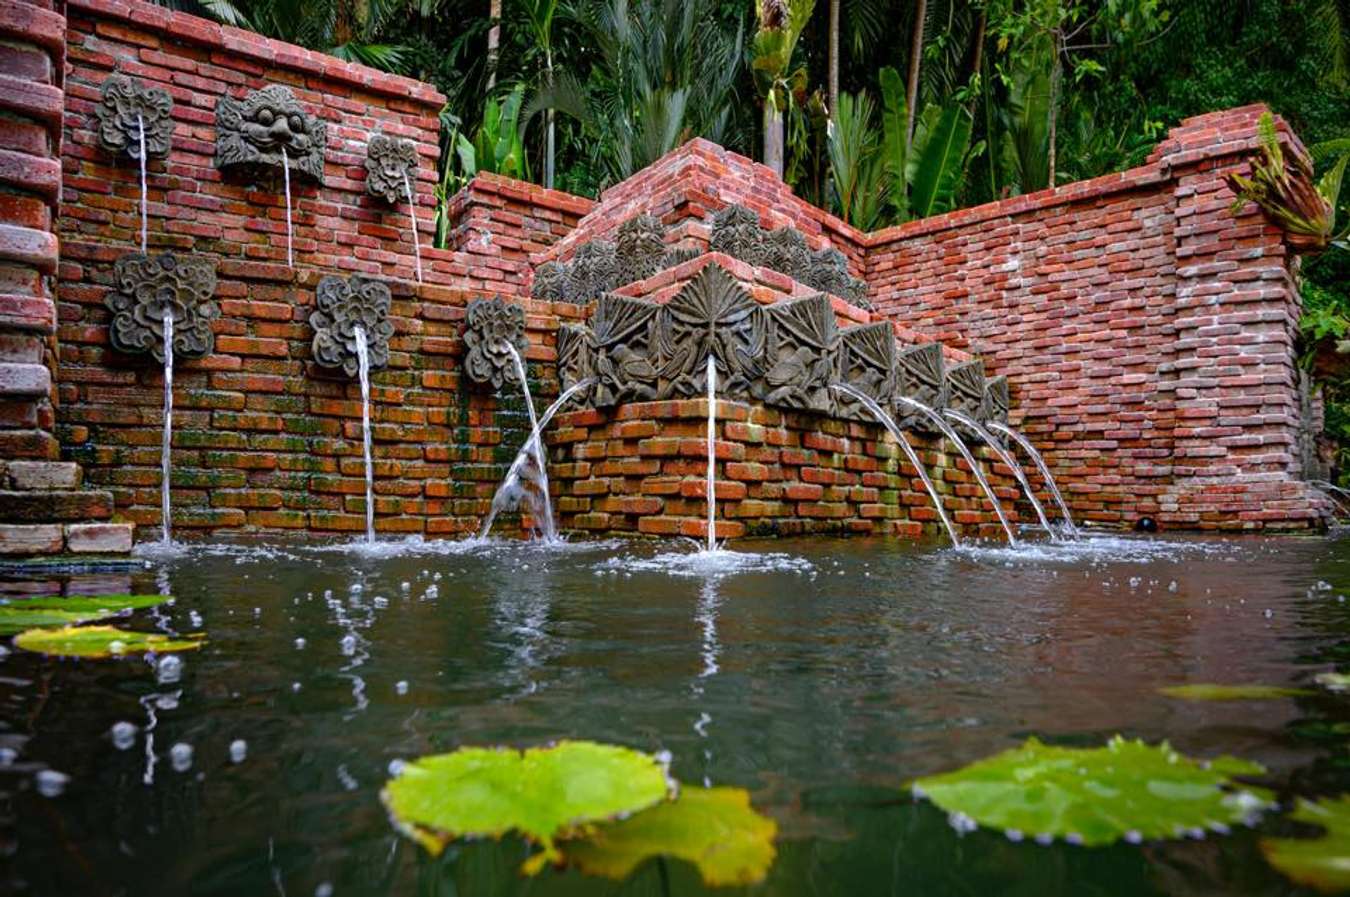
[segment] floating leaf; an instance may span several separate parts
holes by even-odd
[[[169,596],[157,595],[111,595],[105,596],[44,597],[0,603],[0,636],[39,626],[63,626],[103,619],[121,614],[130,610],[154,606],[170,600]]]
[[[112,626],[98,625],[94,626],[51,628],[38,628],[26,630],[15,637],[14,645],[22,649],[52,656],[65,656],[97,659],[145,652],[168,653],[199,649],[205,642],[201,633],[178,638],[159,633],[149,633],[123,630]]]
[[[558,845],[566,860],[587,873],[622,880],[647,859],[659,856],[675,857],[694,863],[708,886],[749,885],[762,881],[776,856],[773,841],[777,827],[774,821],[754,811],[744,788],[702,788],[685,786],[675,801],[662,803],[626,819],[596,826],[578,839],[568,840]]]
[[[664,765],[654,757],[627,748],[584,741],[564,741],[551,748],[533,748],[523,751],[507,748],[464,748],[448,754],[429,756],[406,764],[382,791],[382,800],[406,833],[437,855],[450,839],[472,836],[498,837],[513,830],[545,849],[526,863],[526,871],[535,872],[546,863],[561,860],[553,841],[581,826],[645,809],[671,795]]]
[[[1315,675],[1314,681],[1323,688],[1334,693],[1341,693],[1350,692],[1350,674],[1331,672],[1326,672]]]
[[[1317,838],[1263,838],[1259,845],[1270,863],[1294,881],[1328,892],[1338,892],[1350,889],[1350,794],[1336,798],[1327,798],[1311,801],[1299,799],[1297,809],[1287,818],[1324,827],[1326,833]]]
[[[1169,697],[1192,701],[1222,701],[1269,700],[1312,695],[1312,690],[1276,686],[1256,685],[1189,684],[1159,688],[1160,693]]]
[[[1032,737],[1021,746],[977,762],[955,772],[917,779],[913,790],[949,813],[958,827],[973,823],[1000,830],[1045,838],[1061,837],[1090,846],[1110,844],[1122,838],[1129,840],[1172,838],[1247,821],[1273,803],[1265,789],[1235,785],[1230,776],[1263,774],[1262,766],[1225,756],[1206,764],[1183,756],[1164,743],[1154,746],[1116,736],[1103,748],[1048,747]]]

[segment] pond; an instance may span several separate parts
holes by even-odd
[[[570,737],[671,754],[670,772],[684,783],[741,786],[778,827],[777,856],[763,884],[740,890],[762,894],[1302,894],[1261,857],[1259,836],[1299,829],[1275,815],[1226,835],[1095,848],[1012,840],[995,831],[958,832],[943,811],[901,789],[911,778],[948,771],[1035,737],[1051,744],[1099,746],[1116,733],[1170,744],[1194,758],[1228,754],[1262,763],[1279,798],[1350,791],[1350,701],[1322,694],[1257,701],[1194,702],[1159,695],[1159,687],[1190,683],[1303,686],[1350,656],[1350,541],[1318,538],[1140,539],[1095,535],[1080,544],[965,550],[871,539],[744,540],[737,551],[773,557],[735,570],[686,564],[668,542],[580,542],[555,551],[526,543],[412,544],[375,556],[331,546],[197,546],[176,557],[147,557],[126,571],[5,575],[6,594],[167,592],[175,603],[119,621],[128,628],[207,633],[208,644],[160,672],[139,658],[72,662],[14,650],[0,662],[0,892],[39,895],[410,895],[697,894],[704,889],[692,865],[650,861],[620,883],[552,869],[525,879],[518,870],[530,847],[515,838],[454,843],[437,858],[397,832],[378,796],[395,762],[470,745],[541,745]]]

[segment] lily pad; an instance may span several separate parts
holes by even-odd
[[[1325,672],[1316,675],[1313,680],[1320,686],[1328,691],[1335,693],[1343,693],[1350,692],[1350,674],[1331,672]]]
[[[121,614],[130,610],[154,606],[170,600],[170,596],[156,595],[112,595],[98,596],[49,597],[0,602],[0,635],[13,634],[29,628],[43,626],[64,626],[103,619]]]
[[[1257,685],[1189,684],[1159,688],[1159,693],[1169,697],[1192,701],[1221,701],[1272,700],[1303,696],[1314,694],[1312,690],[1288,687]]]
[[[673,787],[660,760],[632,749],[586,741],[563,741],[552,747],[520,750],[505,748],[465,748],[446,754],[429,756],[406,764],[382,791],[381,798],[403,830],[435,855],[450,841],[462,837],[498,837],[513,831],[544,848],[526,863],[526,872],[535,872],[546,863],[562,860],[553,842],[590,824],[641,811],[669,797]]]
[[[1102,748],[1053,747],[1031,738],[1021,746],[977,762],[955,772],[914,780],[912,790],[948,812],[957,828],[976,825],[1041,839],[1063,838],[1092,847],[1127,840],[1176,838],[1210,829],[1222,831],[1232,824],[1246,822],[1273,805],[1269,791],[1232,782],[1232,776],[1260,775],[1266,771],[1260,765],[1225,756],[1207,763],[1184,757],[1165,743],[1154,746],[1116,736]]]
[[[763,880],[775,857],[773,842],[777,828],[775,821],[754,811],[745,789],[683,787],[676,801],[662,803],[626,819],[596,826],[581,838],[558,844],[566,860],[586,873],[622,880],[647,859],[659,856],[677,857],[695,865],[708,886],[751,885]]]
[[[1263,838],[1259,844],[1268,861],[1285,875],[1297,882],[1328,892],[1339,892],[1350,889],[1350,794],[1336,798],[1327,798],[1311,801],[1300,799],[1294,813],[1287,817],[1296,821],[1318,825],[1327,830],[1323,836],[1316,838]]]
[[[15,637],[14,645],[25,650],[50,655],[98,659],[146,652],[169,653],[199,649],[205,642],[203,634],[194,634],[178,638],[159,633],[151,633],[123,630],[113,626],[97,625],[55,628],[37,628],[26,630]]]

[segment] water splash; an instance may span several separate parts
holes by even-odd
[[[1047,485],[1063,516],[1065,529],[1070,536],[1077,538],[1080,534],[1072,518],[1068,507],[1042,455],[1027,438],[1009,426],[996,422],[990,422],[989,429],[1007,436],[1019,445],[1033,460]]]
[[[366,540],[367,544],[375,543],[373,481],[372,442],[370,426],[370,397],[368,344],[364,328],[358,325],[354,329],[354,335],[358,360],[358,369],[362,399],[362,428],[365,492]]]
[[[920,478],[945,529],[953,545],[959,547],[961,541],[952,523],[946,514],[935,486],[914,449],[904,437],[902,432],[892,416],[888,414],[869,396],[847,384],[838,383],[832,385],[832,389],[846,394],[863,404],[878,422],[890,432],[905,453],[910,463]]]
[[[982,469],[959,435],[944,418],[933,409],[916,400],[902,396],[896,396],[896,401],[902,403],[926,416],[959,450],[989,500],[1006,535],[1009,544],[1015,546],[1017,539],[1007,519],[1000,502],[984,474]]]
[[[416,276],[417,281],[421,283],[423,279],[418,228],[415,199],[406,171],[402,175],[409,204],[409,211],[415,256]]]
[[[140,198],[140,215],[141,221],[140,234],[141,238],[140,242],[142,255],[147,252],[147,207],[148,203],[147,190],[147,167],[144,124],[142,114],[137,114],[139,149]]]
[[[536,455],[537,448],[542,446],[542,432],[557,412],[575,396],[592,385],[595,380],[587,378],[568,388],[548,407],[535,424],[526,442],[518,452],[494,495],[489,513],[480,531],[478,542],[486,540],[496,518],[501,511],[516,507],[521,500],[532,498],[533,493],[522,488],[522,481],[526,477],[525,468],[526,463],[534,463],[537,468],[542,468],[544,461],[541,451]],[[541,508],[529,508],[531,515],[537,520],[546,514],[551,522],[551,512],[547,511],[545,506]],[[554,543],[558,541],[555,533],[552,537]],[[546,488],[546,479],[542,483]]]
[[[283,172],[286,218],[287,242],[287,267],[293,267],[293,233],[290,178],[288,158],[284,144],[280,146],[283,160]]]
[[[1048,519],[1040,502],[1033,491],[1023,469],[1014,456],[993,438],[986,428],[973,418],[954,410],[949,409],[944,412],[946,416],[974,432],[1000,459],[1011,470],[1031,505],[1041,525],[1050,535],[1052,539],[1057,536]]]
[[[167,306],[163,317],[164,357],[163,375],[164,383],[164,398],[161,467],[161,497],[162,543],[165,547],[172,545],[171,530],[171,461],[173,394],[173,366],[174,320],[172,310]]]
[[[707,429],[706,433],[707,453],[706,484],[707,519],[706,530],[706,551],[713,552],[717,550],[715,521],[716,513],[715,492],[716,383],[717,376],[714,356],[710,354],[707,360]]]

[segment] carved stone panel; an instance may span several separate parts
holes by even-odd
[[[665,230],[659,219],[649,214],[640,214],[623,222],[617,230],[616,247],[618,275],[616,285],[629,283],[652,276],[664,269],[665,244],[664,239]]]
[[[138,253],[121,256],[115,263],[115,289],[106,296],[105,304],[114,315],[110,324],[110,342],[116,350],[128,353],[149,353],[162,363],[164,359],[164,319],[172,316],[174,329],[173,347],[175,358],[198,358],[211,354],[215,342],[210,322],[220,314],[212,298],[216,285],[215,262],[205,257],[180,256],[170,253],[154,256]]]
[[[830,388],[835,372],[835,354],[838,331],[831,302],[825,294],[805,298],[778,302],[767,308],[767,345],[763,378],[755,392],[765,403],[828,413],[833,407],[833,397]]]
[[[531,286],[531,298],[538,300],[555,302],[566,301],[566,295],[568,279],[568,272],[564,265],[555,261],[549,261],[540,265],[535,269],[534,276]]]
[[[982,420],[1006,423],[1010,406],[1010,393],[1009,386],[1006,376],[1001,375],[986,380],[985,395],[982,410]]]
[[[662,262],[662,270],[677,266],[698,257],[705,253],[700,247],[678,247],[670,249],[666,252]]]
[[[292,171],[318,181],[322,181],[326,146],[326,123],[305,111],[287,86],[273,84],[249,94],[242,100],[222,96],[216,107],[216,165],[222,169],[239,167],[256,175],[271,169],[280,170],[285,160]]]
[[[348,376],[355,377],[359,372],[356,333],[358,327],[365,332],[369,366],[372,371],[386,367],[389,356],[389,340],[395,330],[389,316],[392,294],[387,283],[358,274],[346,279],[331,275],[320,279],[316,292],[316,306],[309,319],[314,335],[311,346],[314,361],[322,367],[342,369]]]
[[[896,360],[897,370],[896,394],[921,402],[940,413],[947,405],[947,385],[945,373],[945,361],[940,344],[935,342],[904,347],[897,352]],[[895,409],[896,420],[901,426],[931,431],[932,423],[928,418],[903,403],[897,403]]]
[[[846,384],[876,400],[883,409],[892,405],[896,379],[896,343],[891,323],[881,323],[855,326],[841,329],[836,354],[835,380]],[[871,419],[871,415],[850,397],[840,394],[836,398],[837,413],[841,416]]]
[[[557,336],[557,367],[562,389],[565,390],[586,379],[594,376],[594,342],[592,333],[589,327],[580,324],[568,323],[560,326]]]
[[[710,265],[701,270],[663,309],[658,321],[658,342],[661,365],[660,397],[697,396],[706,391],[706,363],[710,355],[716,358],[720,380],[720,391],[726,394],[749,394],[751,385],[760,374],[765,342],[765,317],[758,303],[720,266]]]
[[[519,376],[509,346],[514,346],[523,361],[528,346],[525,313],[521,306],[509,303],[499,296],[489,299],[478,298],[471,301],[467,307],[466,327],[463,336],[467,349],[463,364],[465,371],[472,382],[490,385],[495,390],[500,390],[504,384],[519,384]]]
[[[595,407],[604,407],[627,401],[644,401],[657,398],[658,374],[655,331],[661,306],[651,301],[626,297],[611,293],[600,296],[592,320],[594,353],[593,358],[594,374],[598,380],[593,391]]]
[[[766,246],[765,236],[756,213],[747,207],[732,203],[715,213],[712,220],[710,239],[710,251],[723,253],[753,265],[764,265]]]
[[[812,256],[804,236],[794,228],[782,227],[769,232],[766,238],[765,255],[765,265],[805,284],[810,273]]]
[[[948,380],[949,388],[948,407],[978,420],[984,420],[985,380],[983,362],[976,360],[955,365],[948,369]]]
[[[415,181],[417,169],[417,154],[415,145],[412,140],[375,133],[368,140],[365,163],[366,173],[366,192],[391,204],[411,201],[409,194]]]
[[[871,310],[871,305],[866,299],[866,282],[849,274],[846,255],[830,246],[813,254],[806,282],[813,287],[846,299],[853,304]]]
[[[100,103],[95,107],[98,142],[102,149],[114,154],[126,154],[134,159],[140,159],[142,126],[144,131],[144,147],[147,158],[165,156],[169,153],[174,126],[171,116],[173,101],[167,90],[147,86],[138,80],[121,74],[112,74],[102,83]]]
[[[612,242],[601,240],[592,240],[578,247],[569,265],[565,299],[576,304],[586,304],[620,285],[616,246]]]

